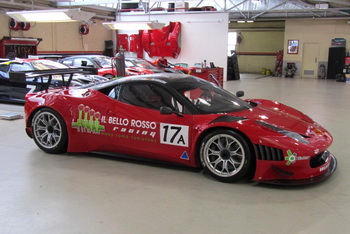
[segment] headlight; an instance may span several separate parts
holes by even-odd
[[[273,125],[266,123],[262,121],[257,121],[258,124],[265,127],[269,129],[277,132],[293,139],[297,141],[305,144],[309,144],[310,142],[301,135],[297,133],[282,129]]]

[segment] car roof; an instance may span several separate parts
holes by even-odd
[[[165,84],[182,82],[187,81],[200,81],[200,80],[204,81],[204,80],[190,75],[178,73],[154,73],[156,74],[142,75],[138,75],[125,77],[97,84],[88,85],[89,87],[87,88],[90,88],[98,90],[102,89],[119,84],[137,82],[152,82]]]
[[[86,57],[84,58],[99,57],[107,57],[109,56],[101,55],[73,55],[75,56],[70,56],[62,59],[62,60],[70,58],[79,58]]]
[[[46,61],[55,62],[57,61],[53,61],[48,59],[25,59],[19,58],[21,59],[16,59],[7,61],[0,63],[1,64],[5,64],[7,65],[15,63],[18,64],[22,64],[26,62],[39,61]]]

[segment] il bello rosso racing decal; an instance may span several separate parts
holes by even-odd
[[[117,117],[113,116],[109,116],[101,115],[100,112],[96,111],[88,106],[82,104],[78,106],[77,110],[73,111],[74,115],[78,118],[72,123],[72,127],[78,129],[78,131],[89,133],[95,133],[99,134],[107,130],[105,126],[110,125],[115,126],[111,129],[114,133],[119,132],[122,134],[125,134],[124,137],[128,138],[128,135],[141,135],[147,137],[155,138],[156,132],[160,133],[159,138],[161,144],[165,144],[184,147],[188,147],[189,127],[185,125],[181,125],[164,123],[160,123],[160,128],[161,129],[157,130],[157,123],[153,121],[140,120]],[[153,142],[154,140],[150,141]]]
[[[118,125],[126,127],[130,127],[148,129],[152,129],[152,130],[156,129],[156,122],[146,121],[142,120],[138,120],[132,119],[130,120],[126,118],[112,117],[102,116],[101,121],[102,123],[106,123],[111,124]]]

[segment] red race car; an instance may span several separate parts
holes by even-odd
[[[290,107],[274,101],[264,100],[242,100],[237,96],[243,96],[243,91],[234,95],[215,85],[199,78],[181,74],[158,74],[134,76],[83,87],[68,87],[26,95],[25,111],[26,131],[29,137],[33,138],[38,147],[47,153],[84,152],[136,156],[147,159],[164,161],[203,169],[218,181],[231,182],[250,176],[254,181],[284,184],[302,184],[320,181],[330,176],[336,170],[337,162],[335,158],[328,150],[333,140],[330,133],[306,115]]]

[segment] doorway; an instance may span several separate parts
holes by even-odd
[[[303,63],[302,68],[301,76],[304,78],[317,78],[317,73],[319,57],[319,50],[320,46],[318,42],[308,42],[303,44],[303,53],[302,58],[303,56],[302,65]]]

